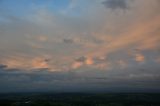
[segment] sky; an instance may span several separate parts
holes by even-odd
[[[48,91],[57,92],[160,92],[160,0],[0,0],[0,92],[50,92]]]

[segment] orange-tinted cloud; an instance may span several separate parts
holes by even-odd
[[[45,36],[38,36],[38,38],[37,39],[42,42],[44,42],[48,40],[49,39]]]
[[[85,62],[87,65],[91,65],[95,63],[94,62],[93,59],[89,57],[89,58],[86,59]]]
[[[155,60],[155,61],[160,64],[160,57]]]
[[[44,58],[36,57],[38,58],[33,58],[35,59],[31,60],[32,67],[36,69],[37,69],[40,68],[38,69],[43,68],[50,68],[50,67]]]
[[[6,57],[2,59],[1,60],[0,62],[6,65],[8,67],[6,68],[13,69],[22,69],[26,70],[37,69],[46,68],[50,69],[54,69],[55,68],[51,67],[45,57],[41,56],[43,57],[37,57],[27,56],[23,55],[25,56],[19,56],[21,55],[18,56],[14,55],[16,56],[12,56]]]
[[[145,57],[141,54],[136,54],[135,56],[135,60],[138,62],[144,62],[145,61]]]
[[[159,45],[159,43],[158,39],[160,39],[160,35],[159,37],[157,34],[152,35],[153,32],[158,31],[158,29],[160,26],[160,16],[156,16],[151,19],[141,23],[136,23],[130,26],[125,32],[121,34],[116,36],[109,41],[109,42],[107,41],[101,45],[100,45],[96,48],[94,52],[89,52],[88,55],[92,57],[99,56],[103,56],[107,54],[112,53],[125,48],[130,48],[136,46],[141,48],[143,44],[143,48],[149,48],[144,46],[146,45],[146,46],[150,45],[146,43],[150,42],[154,42],[154,44],[155,45]],[[97,38],[98,37],[102,35],[97,34]],[[157,41],[155,42],[153,41]]]
[[[71,68],[73,69],[77,69],[81,67],[83,64],[82,62],[77,62],[73,63]]]
[[[22,69],[28,69],[30,67],[30,63],[29,62],[26,58],[21,57],[17,57],[11,56],[10,57],[2,59],[1,62],[2,63],[8,66],[7,67],[7,68],[11,68]]]
[[[101,70],[106,70],[104,71],[112,69],[112,64],[109,62],[103,62],[95,64],[91,67]]]

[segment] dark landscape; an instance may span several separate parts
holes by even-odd
[[[160,106],[160,93],[118,93],[100,93],[96,94],[88,93],[90,94],[84,93],[42,93],[10,93],[6,94],[0,94],[0,106]]]

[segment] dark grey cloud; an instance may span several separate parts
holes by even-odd
[[[139,90],[138,86],[139,87],[144,91],[145,90],[151,90],[149,89],[156,90],[160,89],[160,77],[159,70],[160,68],[158,64],[153,64],[147,65],[147,66],[144,64],[140,65],[134,66],[133,67],[129,67],[125,69],[117,69],[105,71],[100,71],[93,69],[86,69],[86,68],[78,70],[65,71],[57,72],[51,72],[46,69],[27,70],[11,69],[7,69],[5,65],[0,65],[0,92],[16,92],[43,91],[53,91],[57,92],[64,91],[68,92],[77,91],[91,91],[93,90],[98,92],[99,91],[119,91],[120,87],[123,91],[135,90]],[[87,58],[83,56],[79,57],[76,61],[80,62],[84,62]]]
[[[67,44],[71,44],[75,42],[74,41],[73,39],[63,39],[63,42]]]
[[[106,8],[113,9],[111,10],[120,9],[128,9],[128,5],[127,0],[106,0],[101,3],[104,4]]]
[[[8,67],[7,66],[2,64],[0,64],[0,69],[4,69]]]
[[[85,62],[87,58],[84,56],[80,57],[75,60],[78,62]]]

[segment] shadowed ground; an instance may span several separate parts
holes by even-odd
[[[101,94],[96,94],[78,93],[59,93],[55,94],[47,93],[13,93],[11,94],[0,94],[0,106],[160,106],[160,94],[152,93],[125,93]]]

